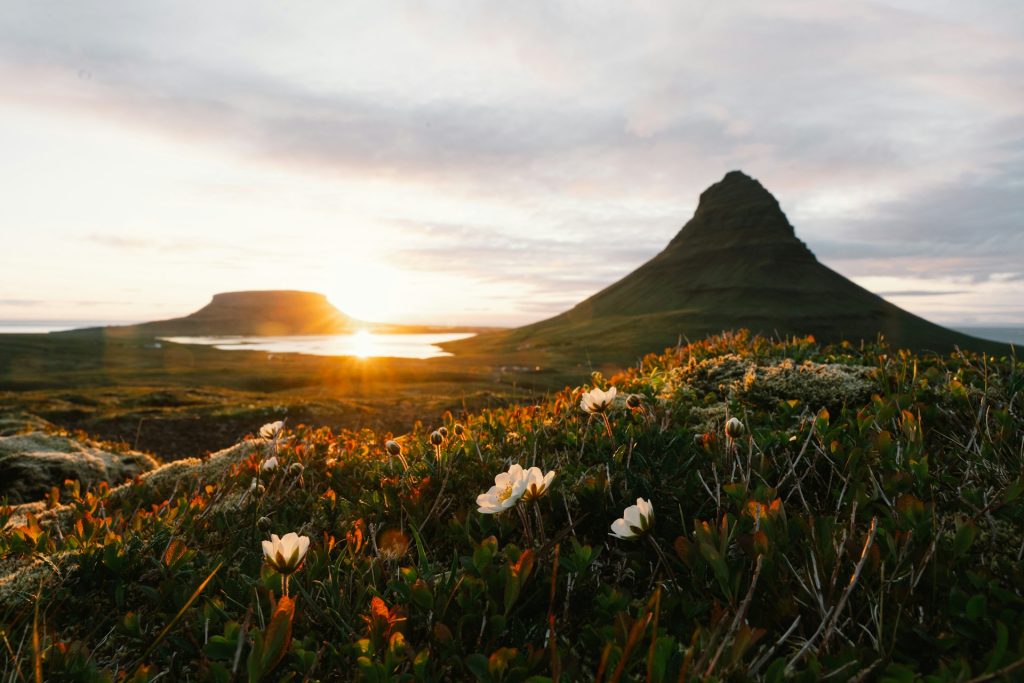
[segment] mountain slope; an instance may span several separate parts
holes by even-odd
[[[194,313],[181,318],[146,323],[132,327],[139,331],[157,334],[217,334],[273,336],[277,335],[322,334],[349,332],[363,324],[337,310],[322,294],[301,291],[279,290],[275,291],[246,291],[215,294],[209,304]]]
[[[775,198],[757,181],[738,171],[732,171],[702,194],[694,216],[659,254],[625,277],[558,316],[530,325],[448,345],[451,349],[464,352],[485,349],[530,350],[572,347],[589,352],[592,359],[628,363],[638,356],[676,344],[680,338],[697,338],[724,330],[744,328],[767,334],[792,335],[812,334],[821,341],[873,340],[880,334],[895,346],[924,350],[948,351],[957,346],[989,351],[1004,351],[1007,346],[970,337],[929,322],[882,299],[820,263],[796,234]]]

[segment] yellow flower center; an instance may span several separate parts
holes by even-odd
[[[508,484],[505,489],[498,493],[498,499],[503,502],[507,500],[511,497],[513,490],[513,486],[510,484]]]

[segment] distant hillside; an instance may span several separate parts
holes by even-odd
[[[384,333],[420,333],[440,331],[450,332],[457,328],[437,326],[397,325],[362,321],[346,315],[331,304],[323,294],[293,290],[268,290],[231,292],[215,294],[208,305],[185,317],[126,326],[101,328],[106,334],[148,336],[272,336],[342,334],[362,330]]]
[[[821,264],[796,234],[776,200],[760,183],[740,171],[732,171],[702,194],[695,214],[663,251],[633,272],[558,316],[534,324],[445,345],[456,352],[561,350],[586,355],[593,361],[632,362],[636,357],[676,344],[680,338],[696,339],[725,330],[744,328],[770,335],[812,334],[821,341],[873,340],[881,333],[892,345],[920,350],[948,351],[957,346],[994,352],[1004,352],[1008,346],[982,340],[935,325],[888,302]]]

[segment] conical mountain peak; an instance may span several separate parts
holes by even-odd
[[[777,206],[778,203],[774,196],[755,179],[739,170],[734,170],[727,173],[722,180],[708,187],[700,196],[700,205],[712,205],[724,202],[739,201],[746,203],[753,203],[757,202]]]
[[[978,349],[1003,347],[947,330],[899,308],[855,284],[819,262],[797,235],[774,196],[754,178],[733,170],[703,192],[693,216],[661,252],[629,274],[556,317],[520,328],[450,345],[502,348],[586,348],[591,357],[629,363],[643,353],[661,350],[685,337],[694,338],[740,327],[771,335],[812,334],[822,341],[873,340],[880,334],[896,346],[947,351],[955,346]]]
[[[794,230],[782,210],[776,198],[755,179],[740,171],[730,171],[724,178],[701,193],[698,206],[692,218],[669,244],[665,252],[685,249],[690,255],[711,250],[759,245],[792,248],[803,257],[814,258],[802,242],[796,238]]]

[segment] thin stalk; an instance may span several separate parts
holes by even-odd
[[[546,534],[539,506],[539,500],[535,499],[533,502],[533,510],[536,521],[541,543],[543,546],[547,541]]]

